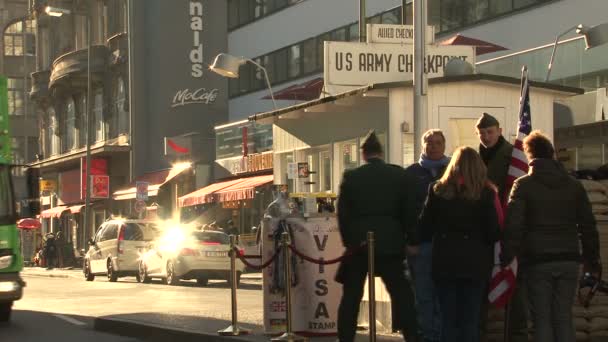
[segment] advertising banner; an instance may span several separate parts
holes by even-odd
[[[105,175],[91,175],[91,198],[98,199],[105,199],[109,198],[110,188],[110,181],[109,176]]]
[[[148,200],[148,192],[149,182],[137,181],[136,184],[136,200],[140,201],[144,201]]]
[[[293,309],[292,318],[293,330],[301,334],[318,335],[331,335],[337,333],[337,316],[339,301],[342,294],[342,286],[333,280],[339,264],[325,265],[317,265],[297,257],[294,269],[296,282],[291,289]],[[336,216],[331,215],[317,215],[307,219],[299,218],[289,218],[285,220],[292,233],[294,246],[302,253],[315,259],[333,259],[342,255],[344,250],[339,233]],[[276,286],[275,272],[282,271],[281,267],[271,266],[263,270],[264,324],[266,333],[279,333],[285,331],[286,323],[285,318],[286,304],[282,290]],[[264,219],[262,230],[263,237],[262,248],[263,261],[267,260],[275,253],[275,241],[273,237],[279,225],[279,219]]]
[[[371,84],[410,81],[413,79],[414,64],[413,45],[409,44],[371,43],[345,42],[325,42],[325,81],[327,85],[360,86]],[[475,66],[475,48],[471,46],[448,46],[426,45],[427,55],[425,61],[425,72],[429,78],[443,77],[443,67],[453,58],[459,58]]]
[[[96,158],[92,158],[91,161],[90,176],[95,175],[108,175],[108,164],[106,159]],[[81,157],[81,173],[80,182],[81,184],[80,199],[84,200],[86,196],[86,183],[87,179],[86,174],[86,159]],[[91,188],[91,194],[93,194],[93,188]]]

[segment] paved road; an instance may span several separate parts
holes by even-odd
[[[140,284],[130,277],[120,279],[115,283],[109,283],[105,277],[98,277],[92,282],[87,282],[82,278],[54,278],[27,275],[23,278],[27,283],[23,299],[14,303],[14,322],[10,325],[0,327],[0,340],[5,342],[4,337],[7,329],[12,339],[6,341],[43,341],[42,336],[52,336],[54,340],[66,335],[73,339],[85,337],[91,341],[114,341],[110,335],[104,335],[92,331],[92,322],[95,317],[114,316],[137,317],[144,321],[156,322],[160,321],[172,326],[177,326],[191,324],[193,318],[207,318],[200,324],[209,324],[211,329],[221,328],[225,321],[230,319],[230,290],[225,281],[211,281],[207,287],[198,287],[195,282],[183,282],[178,286],[169,286],[156,281],[150,284]],[[242,282],[239,292],[240,321],[256,325],[262,324],[262,299],[261,282],[255,281]],[[31,329],[38,326],[45,329]],[[118,341],[129,341],[125,339]]]

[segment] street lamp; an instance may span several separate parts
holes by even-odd
[[[92,122],[91,117],[91,22],[90,13],[87,12],[83,14],[86,18],[87,46],[87,83],[86,116],[85,114],[86,122],[85,132],[86,146],[86,154],[85,161],[86,165],[85,176],[85,206],[83,230],[83,246],[86,250],[87,233],[87,229],[90,217],[91,183],[90,177],[91,173],[91,129],[90,127]],[[62,8],[47,6],[45,9],[45,13],[50,16],[57,17],[72,14],[71,10]]]
[[[244,57],[236,57],[225,53],[221,53],[216,56],[214,63],[210,66],[210,70],[222,76],[230,78],[239,78],[239,67],[247,62],[251,63],[263,71],[267,85],[269,91],[274,105],[274,109],[277,109],[277,107],[267,72],[266,68],[252,60]]]

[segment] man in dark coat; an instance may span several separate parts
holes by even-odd
[[[427,342],[439,341],[441,337],[441,319],[439,301],[431,274],[432,246],[433,234],[418,227],[417,231],[420,242],[419,253],[408,261],[413,272],[418,308],[419,321],[423,336]],[[422,137],[422,152],[419,161],[406,168],[406,172],[417,180],[417,186],[415,193],[416,212],[421,213],[428,193],[429,185],[441,178],[451,159],[445,155],[445,137],[442,131],[437,129],[433,129],[424,133]]]
[[[480,141],[479,151],[482,158],[487,167],[488,179],[498,187],[500,201],[506,201],[507,195],[506,182],[509,166],[510,166],[513,147],[502,135],[502,129],[497,119],[488,113],[483,113],[476,125],[477,131]],[[527,311],[526,299],[523,280],[519,277],[515,290],[508,307],[509,312],[507,325],[509,342],[528,342]],[[484,304],[486,308],[482,310],[481,327],[483,340],[486,331],[487,321],[487,300]]]
[[[575,330],[573,326],[571,311],[578,282],[579,262],[581,258],[580,251],[587,271],[597,274],[600,269],[598,231],[587,194],[580,182],[570,177],[560,163],[554,158],[555,152],[549,139],[536,130],[524,140],[523,145],[530,167],[529,173],[517,179],[510,194],[504,234],[504,248],[501,263],[507,266],[516,255],[519,259],[520,270],[518,276],[523,276],[529,296],[531,314],[534,325],[534,341],[540,342],[549,341],[575,341]]]
[[[338,204],[338,215],[339,227],[343,243],[348,250],[356,250],[366,239],[368,230],[375,233],[375,270],[384,282],[389,294],[399,311],[396,316],[400,318],[398,324],[408,342],[418,341],[418,326],[416,316],[414,295],[411,286],[405,276],[404,267],[406,251],[410,254],[417,253],[418,238],[415,230],[416,214],[415,200],[413,191],[415,180],[406,174],[403,168],[385,163],[382,159],[382,146],[372,131],[361,146],[364,158],[367,164],[353,170],[346,171],[343,176]],[[362,251],[343,261],[339,268],[337,278],[343,285],[343,293],[338,312],[338,334],[340,342],[350,342],[354,340],[359,309],[367,273],[367,253]]]

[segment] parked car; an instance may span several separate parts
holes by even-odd
[[[120,277],[129,276],[139,276],[139,263],[141,256],[147,249],[149,242],[155,240],[159,234],[159,230],[155,223],[149,221],[125,219],[112,219],[103,223],[97,231],[94,238],[89,241],[89,249],[84,258],[83,269],[85,277],[87,281],[93,281],[96,275],[107,275],[109,281],[114,282]]]
[[[231,283],[229,251],[230,247],[229,236],[223,232],[213,231],[184,231],[178,229],[167,233],[157,242],[152,244],[150,249],[144,256],[140,262],[139,269],[139,281],[146,284],[153,278],[162,278],[167,284],[174,285],[179,283],[181,279],[189,280],[196,279],[198,284],[202,286],[207,285],[209,279],[223,279]],[[237,287],[240,282],[241,275],[245,267],[243,263],[237,259],[236,265],[237,273]]]

